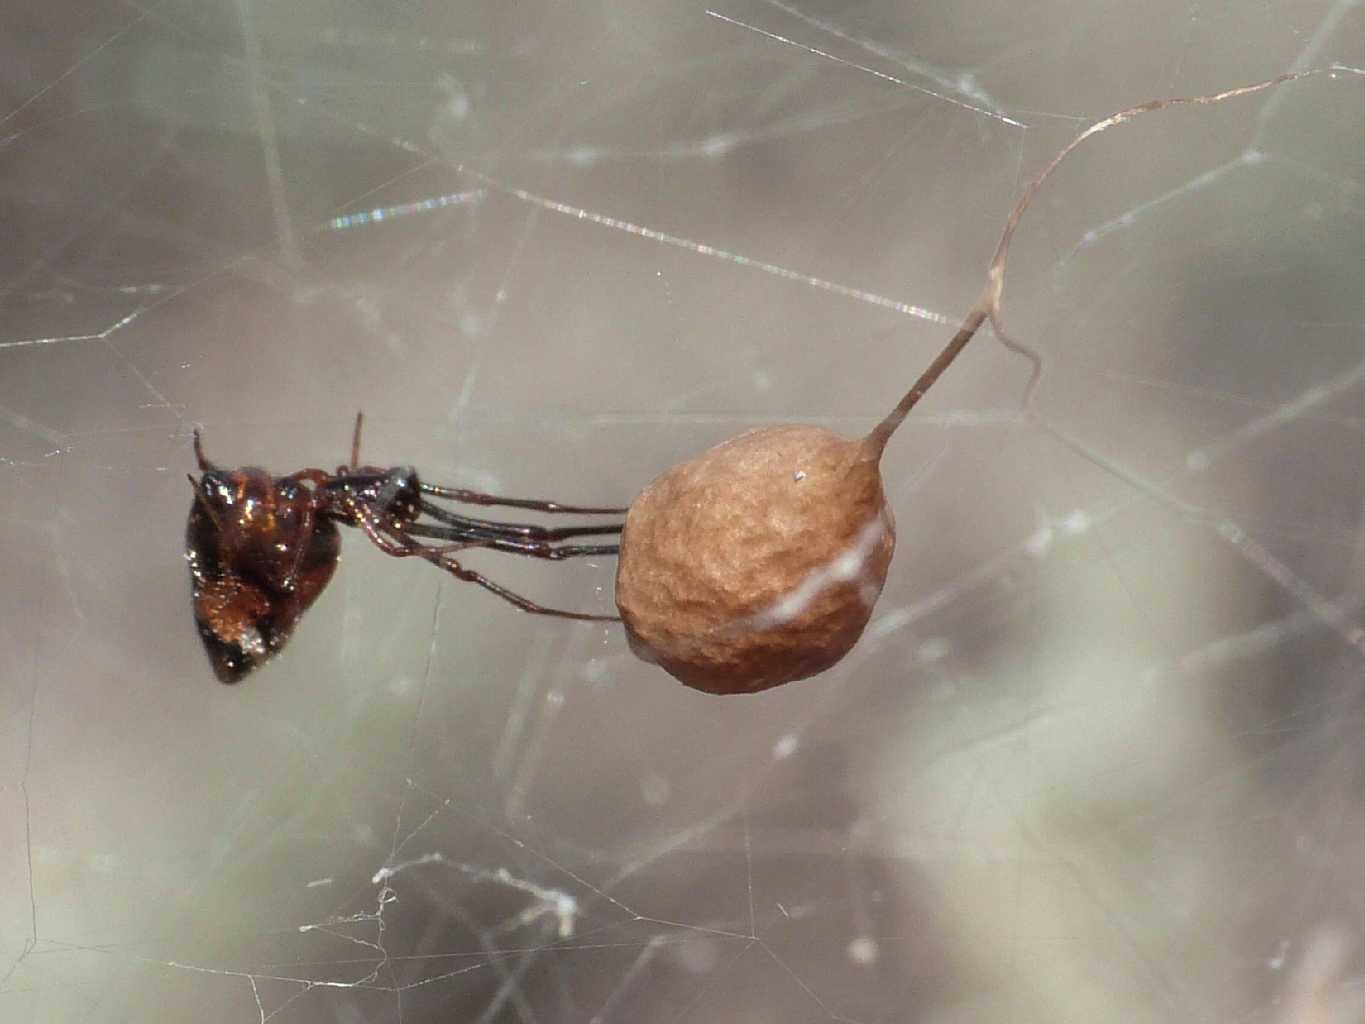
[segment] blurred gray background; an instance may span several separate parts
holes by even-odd
[[[816,1021],[1360,1021],[1365,1000],[1365,687],[1365,132],[1365,15],[1353,2],[961,3],[352,3],[11,3],[0,39],[0,729],[0,1019],[39,1022]],[[618,628],[532,618],[425,565],[387,558],[350,530],[338,574],[279,659],[235,688],[215,683],[192,624],[182,546],[195,423],[215,461],[289,471],[343,461],[355,410],[367,412],[366,461],[415,464],[432,481],[581,503],[625,503],[657,472],[742,428],[779,419],[863,432],[900,397],[972,302],[1007,214],[1026,181],[1091,120],[1152,98],[1210,92],[1336,61],[1349,67],[1218,106],[1163,110],[1094,138],[1051,177],[1019,229],[1004,297],[1009,327],[1045,357],[1033,421],[1021,413],[1028,366],[983,333],[893,440],[884,466],[902,537],[890,580],[864,642],[833,672],[753,698],[707,698],[630,657]],[[610,612],[613,559],[564,565],[477,554],[468,563],[544,603]]]

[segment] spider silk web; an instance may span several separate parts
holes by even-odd
[[[1365,612],[1365,16],[1356,2],[833,4],[280,4],[153,1],[16,7],[0,61],[2,602],[0,618],[0,1020],[44,1022],[957,1022],[1365,1021]],[[1043,186],[1014,238],[1003,302],[1011,334],[1040,352],[1045,372],[1026,412],[1028,365],[983,331],[894,437],[883,465],[901,544],[871,626],[853,654],[824,676],[741,700],[695,694],[629,654],[618,627],[533,618],[421,564],[387,558],[349,530],[337,575],[280,658],[235,688],[216,684],[195,636],[181,551],[195,423],[212,460],[285,472],[344,461],[354,411],[366,411],[365,461],[415,465],[433,482],[585,504],[623,504],[664,468],[750,425],[791,420],[865,432],[898,400],[973,303],[1005,219],[1025,183],[1083,128],[1109,113],[1153,98],[1210,93],[1306,68],[1323,73],[1214,106],[1161,110],[1081,146]],[[554,564],[483,553],[467,563],[543,604],[610,613],[614,560]]]

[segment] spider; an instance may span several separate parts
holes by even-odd
[[[626,509],[573,506],[547,500],[510,498],[424,483],[412,466],[385,468],[360,465],[359,452],[363,415],[357,414],[349,462],[332,473],[310,467],[279,478],[256,466],[222,470],[204,455],[199,429],[194,431],[194,450],[201,477],[189,477],[195,493],[187,524],[185,556],[190,568],[195,622],[216,676],[224,683],[236,683],[282,650],[303,613],[312,605],[332,577],[340,552],[339,525],[358,528],[384,553],[397,557],[419,557],[463,580],[483,587],[525,612],[586,621],[619,621],[617,616],[573,612],[541,606],[462,565],[454,555],[466,549],[485,548],[552,560],[619,553],[619,544],[564,544],[574,538],[621,533],[622,523],[552,527],[504,522],[461,515],[435,504],[437,500],[474,505],[510,507],[556,514],[621,515]]]

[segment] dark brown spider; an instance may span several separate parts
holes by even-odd
[[[195,621],[214,671],[222,682],[233,684],[280,652],[300,618],[322,592],[335,570],[340,548],[338,524],[361,529],[380,550],[397,557],[420,557],[464,581],[476,583],[526,612],[587,621],[619,621],[616,616],[579,613],[543,607],[462,566],[454,554],[469,548],[487,548],[551,560],[618,553],[619,544],[563,544],[571,538],[621,533],[622,523],[551,528],[462,516],[435,503],[435,499],[475,505],[513,507],[555,514],[620,515],[626,509],[578,507],[544,500],[509,498],[423,483],[413,467],[383,468],[358,464],[362,417],[357,415],[350,462],[331,473],[311,467],[280,478],[256,467],[221,470],[204,456],[198,429],[194,434],[194,450],[202,477],[189,477],[196,493],[187,524],[186,557],[190,567]]]

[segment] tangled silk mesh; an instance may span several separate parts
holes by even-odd
[[[0,110],[6,237],[0,281],[0,471],[3,475],[0,743],[0,1019],[20,1021],[388,1022],[459,1021],[1361,1021],[1365,612],[1365,18],[1356,2],[1015,5],[644,5],[275,6],[164,1],[121,6],[32,5],[7,35]],[[366,461],[417,465],[433,482],[582,503],[622,504],[665,467],[753,424],[788,420],[870,431],[972,311],[986,326],[890,441],[883,466],[901,547],[867,635],[834,671],[751,699],[709,699],[632,659],[617,627],[524,617],[486,593],[348,538],[337,575],[280,658],[235,689],[215,684],[195,637],[181,555],[194,423],[224,465],[336,466],[356,408],[367,411]],[[552,606],[611,612],[612,560],[554,564],[483,553],[478,571]],[[1009,211],[1063,147],[1108,114],[1159,97],[1208,95],[1282,75],[1302,76],[1218,103],[1160,109],[1087,139],[1042,183],[1014,233],[1000,306],[976,303]]]

